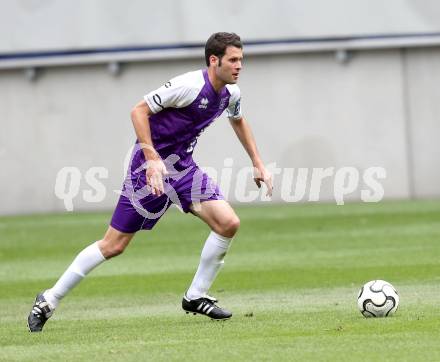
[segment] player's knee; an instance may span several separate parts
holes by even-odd
[[[117,256],[123,253],[125,249],[126,245],[123,243],[118,243],[114,245],[113,245],[111,249],[111,251],[112,257]]]
[[[226,219],[221,223],[219,233],[220,234],[227,237],[233,237],[238,230],[240,225],[240,219],[235,215],[232,216]]]
[[[115,229],[110,226],[107,231],[102,240],[99,241],[99,247],[104,257],[107,259],[114,257],[123,253],[123,252],[128,245],[134,234],[123,233]]]
[[[116,242],[103,239],[101,245],[101,251],[104,257],[107,259],[117,256],[123,253],[126,247],[126,243],[122,242]]]

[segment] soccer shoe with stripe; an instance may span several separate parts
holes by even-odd
[[[30,332],[41,332],[46,321],[51,317],[53,313],[53,309],[50,308],[49,304],[44,297],[43,293],[39,293],[36,297],[34,304],[30,313],[28,317],[28,327]]]
[[[188,313],[198,314],[205,315],[215,320],[225,320],[231,318],[232,313],[226,310],[221,308],[215,304],[218,301],[214,298],[208,296],[192,300],[191,300],[185,295],[182,300],[182,308]]]

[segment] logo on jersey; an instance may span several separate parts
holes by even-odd
[[[215,118],[218,118],[223,112],[226,107],[227,103],[229,99],[229,97],[225,97],[221,99],[218,110],[215,116]]]
[[[226,105],[226,103],[229,99],[229,97],[225,97],[223,98],[222,98],[219,106],[219,110],[223,111]]]
[[[198,107],[200,109],[207,109],[209,101],[207,98],[202,98]]]
[[[153,101],[154,101],[156,105],[162,109],[164,109],[164,107],[163,107],[161,98],[158,94],[154,94],[153,97]]]
[[[241,111],[240,107],[241,107],[240,105],[241,99],[240,99],[236,102],[233,116],[236,117],[240,115],[240,111]]]

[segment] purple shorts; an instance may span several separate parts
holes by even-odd
[[[218,187],[212,179],[205,173],[193,162],[189,167],[182,171],[169,174],[164,183],[164,194],[160,196],[153,195],[146,183],[145,169],[138,171],[129,171],[123,185],[122,193],[113,214],[110,225],[114,228],[125,233],[133,233],[143,229],[151,230],[171,205],[174,204],[179,208],[186,213],[190,211],[191,204],[210,200],[219,200],[224,199]]]

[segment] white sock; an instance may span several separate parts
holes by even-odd
[[[201,255],[200,263],[191,285],[186,294],[189,299],[197,299],[205,296],[215,279],[221,267],[224,263],[224,258],[228,250],[232,238],[222,236],[212,231],[208,237],[203,248]]]
[[[104,261],[106,260],[98,246],[98,242],[95,242],[82,250],[52,288],[45,291],[43,295],[53,310],[57,307],[61,299],[72,289],[92,270]]]

